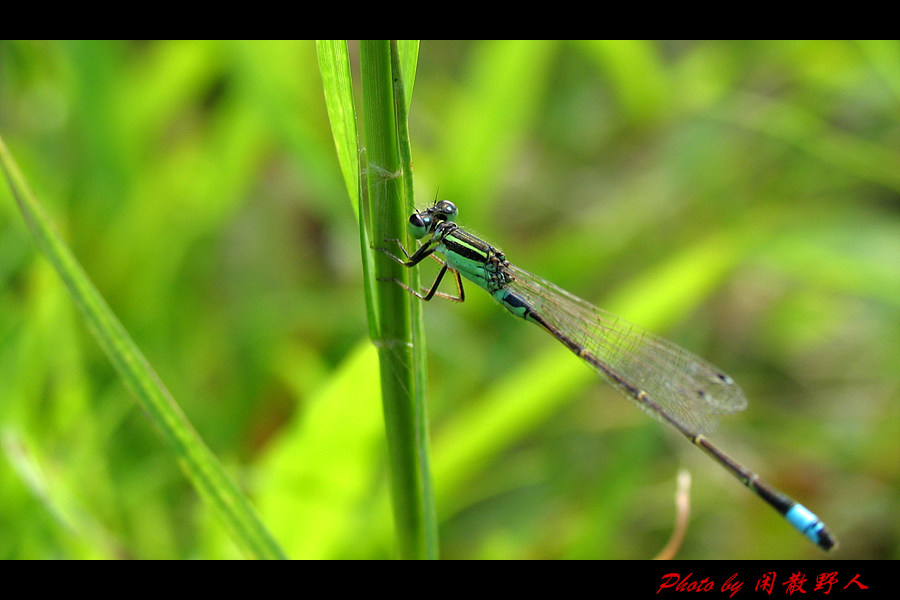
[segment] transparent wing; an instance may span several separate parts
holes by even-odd
[[[506,286],[523,297],[543,318],[573,340],[584,347],[631,385],[643,391],[672,417],[688,429],[704,434],[713,428],[717,416],[743,410],[748,402],[739,386],[726,374],[701,358],[672,342],[648,332],[571,294],[549,282],[510,264],[509,272],[513,279]],[[640,408],[655,418],[663,420],[653,409],[625,393]],[[608,377],[598,369],[599,373],[609,381]]]

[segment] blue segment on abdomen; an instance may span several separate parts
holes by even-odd
[[[824,526],[816,515],[798,503],[796,504],[785,514],[785,518],[797,529],[812,541],[818,544],[820,540],[820,534]]]
[[[521,296],[505,289],[500,289],[493,293],[492,296],[513,314],[518,317],[525,319],[532,308]]]

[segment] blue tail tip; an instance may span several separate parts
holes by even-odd
[[[785,513],[785,518],[798,530],[814,543],[824,550],[829,551],[835,549],[838,545],[837,540],[820,519],[813,513],[800,504],[795,504]]]

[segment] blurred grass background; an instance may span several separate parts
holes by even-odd
[[[900,70],[898,42],[422,42],[410,116],[418,205],[439,195],[460,205],[460,223],[503,249],[513,262],[706,357],[742,383],[750,403],[746,413],[726,418],[711,439],[821,516],[841,540],[835,558],[900,558]],[[0,42],[0,134],[83,266],[209,445],[246,489],[286,553],[295,558],[384,558],[394,556],[375,354],[367,339],[356,222],[339,173],[312,42],[5,42]],[[634,408],[540,329],[522,324],[473,288],[464,305],[435,301],[426,306],[433,470],[444,558],[650,558],[665,544],[673,525],[676,471],[685,466],[693,476],[691,521],[679,558],[817,558],[822,554],[707,457]],[[175,558],[240,556],[206,510],[82,323],[60,281],[35,248],[5,184],[0,203],[0,558]]]

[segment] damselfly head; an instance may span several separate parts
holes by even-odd
[[[446,200],[441,200],[423,210],[412,214],[409,219],[408,228],[409,233],[416,239],[420,239],[426,235],[433,232],[436,227],[441,223],[447,221],[454,221],[458,213],[458,210],[455,204]]]

